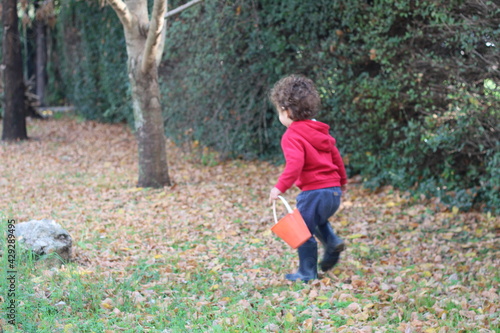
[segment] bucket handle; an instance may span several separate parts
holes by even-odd
[[[278,196],[279,200],[280,198],[281,200],[285,206],[288,212],[289,213],[293,213],[293,211],[292,209],[284,197],[280,196]],[[276,200],[273,200],[273,212],[275,223],[276,225],[278,222],[278,220],[276,212]]]

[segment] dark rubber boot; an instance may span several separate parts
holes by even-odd
[[[310,280],[317,279],[317,261],[318,257],[317,244],[316,242],[313,243],[308,241],[304,244],[298,248],[299,260],[299,268],[297,272],[293,274],[288,274],[285,276],[287,280],[295,281],[299,279],[304,282],[308,282]]]
[[[320,263],[320,267],[322,271],[327,271],[333,268],[337,263],[340,257],[340,252],[345,251],[345,245],[344,241],[337,236],[334,232],[329,222],[324,225],[316,227],[315,234],[320,241],[323,245],[325,250],[323,258]]]

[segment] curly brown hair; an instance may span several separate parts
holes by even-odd
[[[301,75],[290,75],[279,80],[270,91],[269,96],[270,100],[278,110],[290,110],[290,118],[294,121],[312,119],[318,112],[321,106],[321,100],[313,81]]]

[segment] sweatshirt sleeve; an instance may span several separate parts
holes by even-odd
[[[277,184],[274,186],[277,188],[283,193],[287,190],[292,187],[299,177],[303,168],[305,160],[305,153],[304,148],[301,143],[297,140],[285,134],[282,139],[281,144],[286,163],[285,168],[283,172],[279,178]]]
[[[339,168],[338,172],[341,178],[341,185],[343,185],[347,184],[347,177],[344,164],[341,156],[335,144],[333,145],[332,154],[332,159],[334,164]]]

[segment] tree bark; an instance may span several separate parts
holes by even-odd
[[[27,139],[25,103],[25,89],[23,77],[23,70],[21,52],[21,45],[19,37],[17,9],[17,0],[3,0],[2,20],[4,27],[2,47],[3,53],[5,90],[4,91],[4,111],[2,140],[23,140]]]
[[[166,142],[161,104],[160,91],[158,81],[158,66],[163,50],[165,24],[163,16],[166,10],[166,0],[155,0],[150,22],[148,15],[147,0],[128,0],[124,2],[120,0],[108,0],[123,24],[127,48],[129,78],[132,89],[132,98],[134,114],[135,130],[138,145],[139,169],[138,186],[158,188],[171,185],[168,169],[166,153]]]
[[[162,56],[165,39],[165,17],[170,16],[167,12],[167,0],[154,0],[150,21],[148,17],[147,0],[107,0],[118,16],[123,26],[126,40],[128,59],[128,70],[132,91],[132,96],[136,136],[138,144],[139,164],[139,175],[138,186],[159,188],[171,184],[168,171],[166,152],[166,143],[162,113],[160,91],[158,81],[158,67]],[[173,15],[203,0],[194,0],[189,3],[174,10]]]
[[[134,70],[129,72],[132,89],[132,97],[134,105],[135,128],[138,145],[139,165],[139,173],[138,186],[158,188],[171,185],[168,170],[166,151],[166,142],[164,130],[164,125],[160,100],[160,94],[158,80],[158,73],[157,68],[153,68],[149,72],[144,73],[139,70]]]

